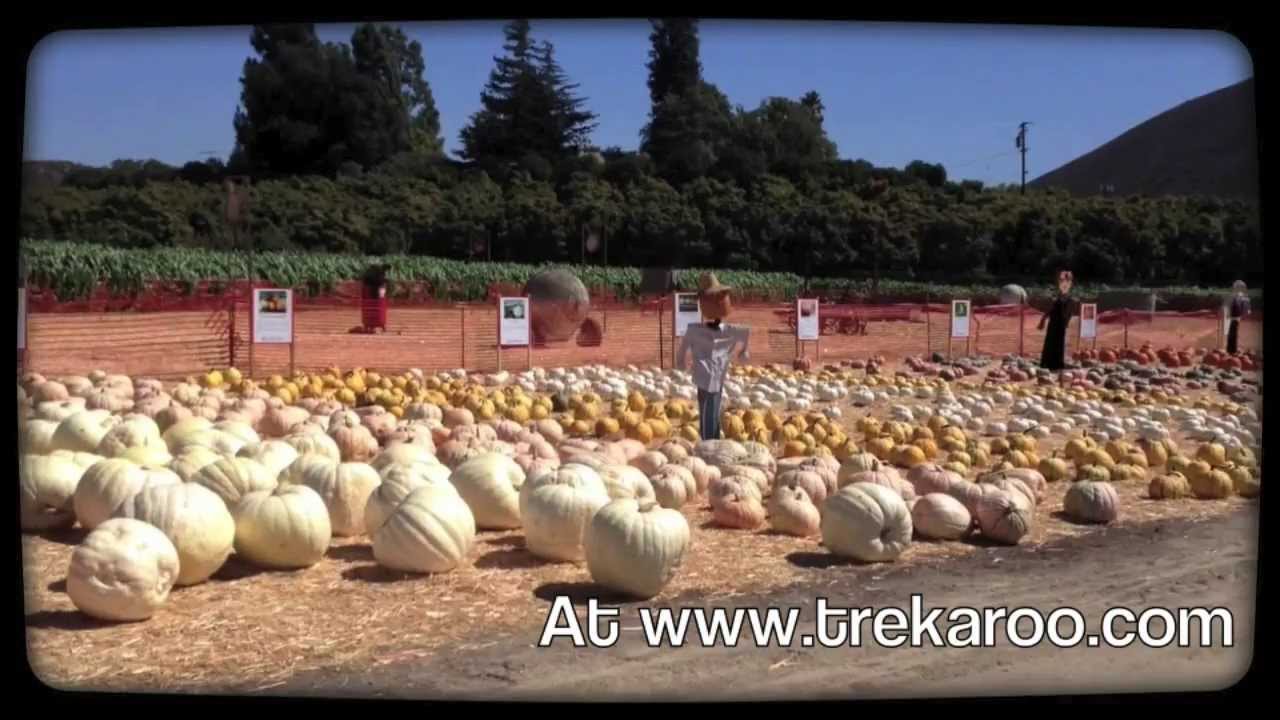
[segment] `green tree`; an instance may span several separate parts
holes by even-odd
[[[408,145],[415,152],[430,156],[443,155],[443,140],[440,133],[440,119],[430,87],[425,78],[425,64],[420,43],[415,40],[410,41],[401,29],[385,25],[363,24],[357,28],[352,37],[352,47],[357,71],[374,81],[384,102],[394,103],[397,117],[402,115],[408,127]]]
[[[648,84],[652,105],[656,108],[672,95],[679,96],[686,95],[697,89],[701,83],[701,66],[699,56],[698,22],[694,19],[684,18],[663,18],[650,21],[652,29],[650,37],[651,45],[648,64],[649,74]]]

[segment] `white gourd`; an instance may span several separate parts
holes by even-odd
[[[584,552],[589,572],[595,582],[609,589],[642,599],[649,599],[659,594],[675,575],[688,551],[692,537],[688,522],[680,512],[660,507],[655,501],[620,499],[607,504],[594,514],[584,535]]]
[[[28,455],[22,456],[19,469],[20,481],[20,522],[23,531],[37,531],[70,527],[76,522],[73,504],[74,493],[85,469],[75,462],[70,455]]]
[[[537,557],[553,561],[570,562],[583,559],[582,539],[587,524],[596,511],[611,501],[603,480],[596,471],[588,467],[571,463],[526,479],[519,491],[520,516],[528,550]]]
[[[178,553],[179,569],[174,584],[178,586],[190,586],[205,581],[221,568],[232,551],[235,537],[235,521],[222,499],[203,486],[191,483],[145,488],[119,516],[143,521],[161,530],[173,544]]]
[[[842,488],[825,502],[821,530],[824,546],[837,555],[849,557],[866,562],[892,561],[898,557],[910,542],[913,530],[911,516],[901,495],[887,487],[870,483],[855,482]]]
[[[241,499],[248,494],[261,491],[270,492],[278,486],[278,480],[262,464],[252,459],[240,457],[224,457],[216,461],[205,465],[191,477],[188,481],[204,486],[220,497],[230,510],[234,509]]]
[[[922,537],[939,540],[958,540],[967,534],[972,524],[972,519],[969,512],[962,503],[949,495],[942,493],[932,493],[921,496],[913,505],[911,511],[914,531]]]
[[[513,529],[521,526],[519,507],[519,490],[525,479],[525,473],[513,459],[497,453],[485,453],[466,461],[455,469],[449,479],[459,494],[471,509],[478,529]]]
[[[310,567],[320,561],[328,547],[332,532],[328,511],[320,495],[309,487],[292,483],[278,486],[271,490],[258,490],[242,496],[231,511],[235,522],[235,552],[253,564],[272,569],[294,569]]]
[[[105,410],[84,410],[70,415],[60,422],[51,439],[50,445],[53,450],[62,449],[77,452],[97,453],[99,445],[109,430],[120,422],[121,418]]]

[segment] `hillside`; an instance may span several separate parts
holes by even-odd
[[[1030,187],[1057,187],[1078,195],[1097,194],[1101,185],[1110,185],[1118,195],[1210,195],[1256,201],[1258,194],[1258,149],[1255,110],[1255,83],[1251,78],[1241,83],[1227,87],[1181,104],[1144,122],[1096,149],[1030,182]]]

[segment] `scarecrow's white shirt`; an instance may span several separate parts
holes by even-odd
[[[678,353],[676,367],[684,368],[690,352],[693,356],[692,378],[694,383],[699,389],[709,392],[721,392],[727,375],[731,355],[740,345],[745,351],[748,342],[749,327],[722,323],[718,330],[703,324],[691,324],[687,328]]]

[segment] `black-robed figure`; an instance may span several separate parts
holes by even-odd
[[[1066,335],[1069,321],[1074,312],[1074,299],[1069,295],[1073,280],[1071,271],[1061,271],[1058,276],[1058,293],[1051,307],[1040,320],[1039,329],[1047,328],[1040,364],[1042,368],[1057,371],[1065,369]]]

